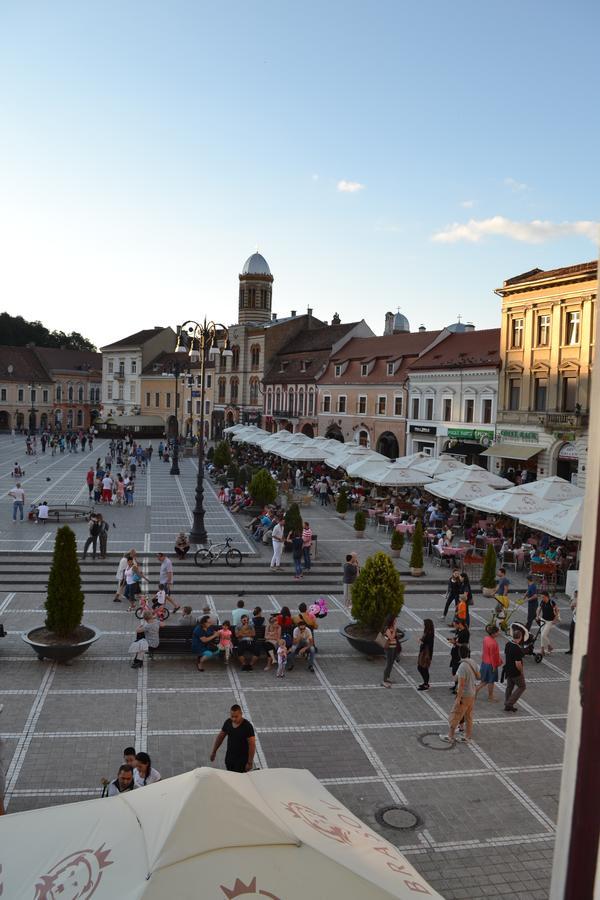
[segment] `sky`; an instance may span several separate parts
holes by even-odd
[[[85,0],[5,0],[0,6],[0,310],[43,321],[49,328],[80,331],[100,346],[139,329],[208,317],[228,325],[236,322],[238,279],[245,259],[258,248],[274,273],[273,308],[281,317],[310,306],[321,319],[366,320],[377,335],[382,333],[385,311],[401,309],[413,327],[437,328],[461,318],[485,329],[500,324],[500,299],[492,292],[507,278],[530,269],[570,265],[596,258],[599,211],[598,41],[600,6],[591,0],[456,0],[341,2],[271,0],[208,2],[201,0]]]

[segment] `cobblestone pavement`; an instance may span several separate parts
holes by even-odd
[[[9,503],[4,499],[0,529],[0,563],[0,617],[9,635],[0,641],[0,700],[4,705],[0,723],[9,812],[98,796],[101,776],[114,776],[126,744],[147,750],[164,778],[208,762],[209,747],[232,702],[238,701],[258,730],[258,765],[307,767],[346,805],[404,852],[445,898],[546,898],[548,894],[565,730],[570,660],[565,627],[556,630],[556,653],[537,666],[530,656],[526,661],[527,690],[515,716],[504,715],[501,703],[477,702],[473,745],[444,746],[437,736],[445,731],[450,705],[447,632],[440,618],[447,571],[429,567],[424,580],[404,578],[407,587],[401,623],[408,636],[389,692],[379,686],[383,666],[355,654],[337,630],[349,620],[339,592],[339,561],[348,549],[358,548],[362,557],[387,544],[389,537],[370,528],[366,540],[356,541],[350,521],[340,522],[330,510],[310,509],[310,522],[319,535],[319,557],[312,573],[299,583],[293,581],[289,563],[282,574],[270,574],[262,548],[236,572],[220,566],[207,574],[188,561],[176,564],[177,597],[199,609],[206,603],[225,617],[242,594],[247,605],[272,609],[325,595],[331,610],[319,629],[316,672],[311,674],[301,663],[282,681],[258,667],[249,673],[215,663],[199,675],[191,658],[157,657],[135,672],[126,653],[134,627],[131,615],[112,601],[117,557],[82,566],[86,600],[85,621],[102,629],[102,638],[69,668],[37,660],[18,634],[41,622],[51,537],[28,536],[37,525],[11,525]],[[192,460],[183,460],[180,480],[168,475],[168,467],[153,463],[133,510],[111,509],[116,526],[110,549],[167,547],[175,532],[187,524],[195,474]],[[25,486],[33,498],[45,488],[44,466],[56,464],[47,496],[81,500],[81,485],[89,457],[37,460],[42,472],[26,473]],[[438,630],[429,692],[417,692],[416,643],[424,617],[432,617]],[[256,551],[245,530],[222,510],[209,486],[207,500],[211,536],[235,533],[238,545]],[[390,805],[408,806],[418,818],[416,827],[401,832],[383,824],[377,814]],[[477,593],[472,616],[472,648],[477,659],[491,604]],[[0,485],[7,490],[6,461],[16,457],[6,439],[0,439]],[[157,562],[151,555],[145,559],[146,572],[156,582]],[[408,569],[405,550],[398,569]],[[81,540],[86,526],[76,526]]]

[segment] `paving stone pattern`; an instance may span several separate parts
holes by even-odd
[[[195,670],[193,658],[157,657],[135,672],[126,653],[136,623],[124,606],[111,602],[118,553],[133,545],[147,553],[170,548],[175,534],[190,522],[196,472],[194,460],[182,460],[179,479],[156,459],[146,474],[139,476],[135,508],[107,510],[116,527],[111,533],[111,560],[82,566],[86,598],[85,621],[102,628],[102,638],[69,668],[37,660],[20,639],[20,632],[42,621],[44,594],[54,526],[13,525],[9,499],[0,506],[0,618],[9,633],[0,643],[1,757],[6,773],[8,811],[13,812],[99,796],[102,776],[114,776],[126,744],[147,750],[164,778],[206,763],[215,734],[236,699],[258,730],[260,765],[307,767],[349,808],[403,851],[444,898],[547,898],[561,775],[570,662],[565,627],[556,630],[556,653],[539,665],[526,658],[527,690],[515,715],[504,714],[501,703],[476,702],[474,744],[448,747],[436,736],[445,732],[450,704],[447,631],[440,619],[446,572],[428,565],[425,579],[407,584],[401,623],[408,635],[389,692],[380,687],[382,663],[368,661],[352,651],[338,629],[348,621],[339,586],[339,562],[349,549],[359,549],[361,559],[387,545],[390,537],[371,528],[362,542],[355,539],[351,519],[341,522],[329,508],[302,510],[319,536],[319,560],[301,584],[293,582],[290,562],[280,575],[268,571],[268,553],[252,541],[242,519],[234,519],[222,509],[210,484],[206,490],[207,527],[214,540],[230,535],[247,555],[242,568],[233,573],[221,565],[206,575],[188,562],[176,564],[177,599],[199,610],[207,603],[224,619],[242,595],[248,608],[276,609],[327,595],[331,613],[320,624],[316,672],[310,673],[302,662],[281,681],[258,666],[250,674],[210,662],[202,675]],[[99,441],[91,454],[26,459],[20,444],[0,437],[0,492],[11,488],[10,466],[18,458],[25,467],[28,500],[45,494],[51,502],[86,502],[84,478],[89,462],[106,451]],[[432,617],[438,630],[429,693],[417,692],[417,640],[424,617]],[[415,828],[401,832],[379,823],[376,812],[391,804],[407,805],[419,818]],[[472,650],[476,659],[492,606],[478,594],[472,613]],[[143,560],[153,583],[159,574],[153,554]],[[86,524],[75,526],[80,547],[86,535]],[[409,547],[397,564],[405,573]],[[521,588],[521,574],[509,577]],[[225,765],[222,751],[216,765]]]

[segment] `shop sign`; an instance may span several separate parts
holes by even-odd
[[[194,398],[200,398],[201,394],[201,391],[197,390],[192,390],[191,393],[191,397]]]
[[[578,455],[575,443],[566,443],[560,448],[558,456],[559,459],[570,460],[578,460]]]
[[[434,426],[414,425],[410,425],[409,428],[410,433],[431,435],[435,436],[437,433],[437,428]]]
[[[509,430],[500,430],[499,435],[502,439],[513,440],[518,440],[530,443],[538,443],[539,439],[539,436],[538,432]]]
[[[453,439],[468,440],[473,440],[481,442],[485,439],[489,441],[494,439],[494,432],[492,431],[476,429],[448,428],[447,433],[449,438]]]
[[[574,442],[578,436],[573,432],[553,432],[553,436],[558,440],[566,442]]]

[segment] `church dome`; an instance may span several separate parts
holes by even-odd
[[[410,325],[408,319],[399,311],[394,315],[393,324],[393,333],[405,333],[410,332]]]
[[[262,255],[257,252],[249,257],[244,264],[242,271],[242,275],[271,275],[271,271],[267,262]]]

